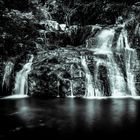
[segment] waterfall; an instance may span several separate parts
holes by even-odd
[[[23,95],[27,95],[28,93],[28,74],[30,73],[33,59],[35,58],[33,57],[35,56],[31,55],[31,59],[30,57],[28,64],[27,62],[23,67],[22,70],[19,71],[16,75],[15,82],[14,95],[23,96]]]
[[[124,52],[125,66],[126,70],[127,82],[127,86],[130,93],[130,95],[135,96],[137,95],[136,91],[135,82],[135,71],[137,71],[139,66],[139,63],[136,50],[131,48],[130,47],[128,40],[128,35],[126,30],[124,29],[123,29],[119,37],[117,45],[117,48],[123,48],[125,51]]]
[[[109,86],[111,91],[111,96],[124,96],[125,94],[125,81],[120,69],[115,61],[115,59],[113,53],[112,45],[115,32],[114,29],[105,29],[99,34],[97,42],[97,49],[95,49],[94,55],[96,56],[97,66],[96,64],[96,69],[98,69],[99,65],[104,65],[106,68],[108,72],[109,81],[110,85]],[[104,56],[102,55],[106,56],[106,59],[104,59],[100,58],[101,55]],[[96,77],[95,81],[97,81],[97,75]],[[97,73],[97,71],[95,72]]]
[[[94,68],[94,74],[91,74],[87,64],[87,58],[84,56],[81,57],[81,64],[85,73],[86,80],[85,81],[86,90],[85,91],[85,97],[89,98],[99,96],[128,96],[137,96],[135,84],[135,80],[136,74],[135,76],[135,71],[138,71],[139,65],[139,63],[136,50],[131,48],[128,41],[128,37],[127,30],[123,27],[117,40],[115,50],[113,45],[115,31],[114,28],[110,29],[105,29],[101,31],[97,37],[97,41],[96,48],[93,48],[89,50],[93,52],[93,58],[94,64],[93,62]],[[99,68],[100,68],[102,67],[107,71],[104,71],[102,75],[104,75],[101,80],[100,78],[101,72]],[[109,88],[106,91],[105,88]],[[119,59],[116,57],[120,57]],[[111,93],[106,93],[109,92]]]
[[[10,60],[9,62],[7,62],[4,70],[4,74],[2,82],[2,88],[4,91],[4,87],[7,92],[10,84],[10,78],[14,65]]]

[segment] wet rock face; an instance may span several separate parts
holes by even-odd
[[[32,71],[29,79],[30,83],[30,94],[36,96],[55,97],[57,96],[64,97],[67,95],[71,95],[71,94],[79,96],[84,93],[83,92],[81,86],[83,83],[83,89],[84,87],[84,78],[81,73],[82,73],[82,69],[80,67],[80,56],[78,51],[72,49],[64,49],[60,48],[62,49],[57,49],[48,51],[46,52],[41,52],[43,53],[37,55],[36,59],[34,61],[33,65],[33,69]]]
[[[108,72],[106,67],[101,65],[99,68],[98,74],[98,78],[100,82],[101,86],[101,92],[103,92],[104,96],[111,96],[111,92],[110,88],[109,84],[110,85],[109,81]]]

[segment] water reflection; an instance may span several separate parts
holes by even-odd
[[[0,102],[3,107],[8,113],[9,108],[13,108],[10,111],[12,115],[12,113],[20,120],[21,120],[24,125],[28,128],[33,128],[39,126],[44,126],[50,129],[54,129],[63,134],[68,132],[70,133],[74,133],[78,131],[88,132],[89,133],[93,133],[95,129],[106,130],[111,131],[117,127],[122,128],[122,130],[125,125],[133,126],[137,123],[137,119],[139,115],[138,112],[139,112],[138,107],[140,104],[139,100],[129,99],[105,99],[99,100],[97,99],[91,100],[71,98],[62,99],[58,98],[57,99],[41,100],[29,98],[23,98],[25,99],[8,100],[2,104],[2,102]],[[3,112],[1,108],[0,110],[1,114]],[[10,106],[8,105],[9,103],[10,101]]]
[[[40,125],[40,119],[41,121],[40,116],[40,115],[42,116],[43,114],[42,115],[39,113],[43,113],[43,108],[42,110],[42,108],[38,108],[36,105],[36,102],[33,100],[21,99],[22,100],[18,100],[16,103],[16,108],[18,113],[17,114],[18,118],[20,118],[21,122],[22,120],[25,126],[26,124],[26,127],[35,127],[39,125]]]
[[[23,100],[20,100],[16,102],[16,106],[18,114],[18,115],[25,123],[29,121],[33,118],[35,117],[35,115],[33,111],[32,111],[29,103],[28,100],[27,100],[21,99]]]
[[[53,104],[53,101],[49,100],[52,104],[49,103],[49,106],[46,106],[46,112],[41,112],[46,114],[41,115],[47,115],[47,108],[51,109],[51,112],[48,114],[54,116],[53,113],[55,114],[56,118],[56,119],[60,119],[61,115],[71,121],[71,125],[74,126],[79,125],[78,121],[82,121],[83,125],[87,126],[88,127],[95,125],[102,122],[103,123],[110,123],[113,125],[122,125],[124,120],[130,121],[131,123],[135,122],[137,111],[136,113],[137,108],[136,101],[134,100],[129,99],[125,100],[121,99],[107,100],[85,100],[71,99],[67,99],[63,102],[61,103],[61,102],[57,100],[56,104]],[[38,106],[36,101],[30,102],[28,100],[24,99],[19,101],[16,104],[17,111],[19,112],[19,117],[23,119],[26,123],[34,119],[38,119],[38,110],[43,111],[43,108],[40,106]],[[57,111],[59,110],[63,112],[62,114],[57,115]],[[60,110],[60,106],[64,107]],[[52,105],[56,108],[51,108]],[[47,100],[46,102],[42,102],[48,104]]]
[[[129,114],[129,118],[128,118],[130,122],[131,120],[131,123],[135,123],[133,122],[136,121],[137,117],[137,112],[138,114],[137,109],[137,102],[135,100],[131,100],[129,103],[127,102],[129,104],[126,105],[127,109],[126,112],[127,110],[127,114]]]
[[[128,123],[135,122],[136,117],[135,119],[135,117],[137,113],[136,110],[136,103],[135,101],[130,99],[131,100],[124,100],[126,101],[122,100],[114,100],[112,101],[111,110],[111,114],[110,118],[112,119],[112,123],[116,125],[122,125],[124,121],[128,121]]]
[[[102,127],[106,126],[111,127],[109,126],[119,127],[123,127],[123,124],[127,122],[128,124],[132,124],[136,123],[137,109],[137,103],[135,100],[129,99],[118,99],[92,100],[82,100],[82,103],[80,103],[77,100],[73,99],[72,101],[71,99],[68,105],[70,110],[69,111],[70,114],[72,118],[77,124],[78,125],[82,123],[83,126],[90,131],[92,131],[93,128],[100,125]],[[66,106],[67,108],[67,105]]]

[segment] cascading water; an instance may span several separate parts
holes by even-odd
[[[114,93],[114,89],[111,89],[115,87],[114,82],[114,78],[111,77],[115,74],[112,72],[115,72],[114,69],[112,71],[113,66],[111,65],[113,64],[112,61],[113,60],[112,55],[112,47],[111,49],[112,45],[113,39],[115,33],[114,29],[106,29],[102,31],[101,32],[97,37],[97,47],[93,50],[94,52],[94,59],[96,62],[94,74],[94,77],[96,92],[99,93],[95,95],[98,96],[104,96],[104,94],[102,90],[101,91],[103,84],[102,86],[98,78],[99,72],[99,67],[102,66],[106,67],[106,68],[108,71],[108,73],[110,81],[110,86],[109,84],[112,93],[113,91]],[[102,58],[106,57],[105,58],[105,59]],[[106,88],[108,87],[103,87]]]
[[[133,50],[130,50],[126,49],[125,52],[125,59],[126,57],[125,62],[126,67],[127,81],[127,85],[131,95],[134,96],[138,95],[137,94],[136,92],[135,81],[135,74],[133,70],[134,70],[133,67],[135,64],[135,60],[134,59],[138,58],[137,57],[137,54],[135,50],[131,49]],[[132,61],[133,58],[133,62]]]
[[[108,29],[101,31],[101,34],[99,34],[97,44],[97,49],[95,49],[95,53],[94,51],[95,56],[104,55],[106,56],[106,59],[97,58],[95,57],[97,62],[96,69],[101,65],[105,66],[108,72],[109,84],[110,84],[109,86],[111,94],[109,95],[116,96],[124,96],[125,94],[125,82],[121,72],[118,66],[115,61],[114,55],[113,54],[112,45],[115,32],[114,29]],[[95,77],[95,81],[98,81],[97,76]],[[95,74],[96,76],[98,71],[98,70],[94,71],[96,72]],[[103,93],[101,93],[97,95],[102,95],[103,97]],[[99,83],[98,84],[99,86]]]
[[[113,44],[115,32],[115,28],[109,29],[105,29],[99,33],[97,37],[97,41],[96,48],[94,48],[88,47],[92,49],[89,50],[93,52],[93,58],[95,62],[94,65],[95,65],[94,70],[94,74],[92,75],[90,71],[86,62],[87,61],[85,57],[81,57],[81,64],[85,72],[86,81],[85,86],[86,86],[85,97],[90,98],[98,96],[100,97],[103,96],[135,96],[137,95],[136,91],[135,82],[135,70],[138,69],[139,61],[138,63],[137,53],[135,49],[130,48],[130,46],[128,42],[128,37],[127,32],[124,26],[123,25],[123,29],[122,29],[117,41],[115,49],[114,48]],[[106,68],[106,79],[103,79],[104,81],[106,80],[106,83],[104,82],[108,87],[107,87],[101,83],[101,79],[99,79],[100,75],[99,67],[104,67],[105,70]],[[117,57],[123,56],[123,60],[120,60],[123,62],[118,62]],[[110,89],[105,92],[110,92],[110,93],[105,93],[104,87]],[[124,72],[120,66],[120,63],[124,68]]]
[[[125,54],[124,52],[125,66],[126,70],[127,84],[128,90],[130,93],[130,95],[135,96],[137,95],[136,91],[135,82],[135,71],[137,71],[139,67],[139,63],[136,50],[131,48],[130,47],[128,40],[128,38],[127,31],[124,29],[123,29],[119,37],[117,45],[117,49],[120,48],[124,49],[125,51],[124,50]]]
[[[81,57],[81,64],[85,72],[85,79],[86,77],[85,82],[86,82],[85,86],[86,84],[85,97],[90,98],[94,97],[94,92],[95,94],[93,84],[93,78],[87,64],[86,59],[85,57]]]
[[[110,83],[111,95],[114,96],[125,96],[126,92],[126,84],[122,73],[120,69],[114,59],[113,54],[109,56],[109,60],[108,64],[109,74]]]
[[[16,95],[21,96],[29,94],[28,93],[28,74],[30,73],[33,59],[34,59],[34,57],[32,54],[31,57],[29,60],[29,62],[24,65],[21,71],[20,71],[16,74],[15,85],[14,91],[13,94]]]
[[[4,70],[4,74],[2,82],[2,88],[4,92],[4,87],[7,92],[9,87],[10,81],[10,76],[12,72],[14,65],[11,61],[7,62]]]
[[[106,29],[102,31],[101,32],[97,37],[97,45],[95,49],[93,49],[95,55],[96,54],[108,54],[112,53],[111,47],[112,47],[113,38],[115,33],[114,29]]]

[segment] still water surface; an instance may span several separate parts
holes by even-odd
[[[105,137],[112,136],[122,135],[125,136],[134,136],[138,134],[140,130],[140,100],[128,98],[124,99],[95,99],[91,100],[87,99],[60,98],[43,100],[39,99],[29,98],[24,98],[22,99],[10,99],[0,100],[0,138],[11,137],[24,137],[35,136],[58,137],[66,137],[68,138],[77,136],[82,137],[87,137],[89,136],[94,137],[107,136]]]

